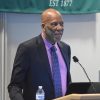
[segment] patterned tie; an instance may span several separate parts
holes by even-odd
[[[58,57],[56,53],[57,48],[56,50],[55,46],[53,46],[49,49],[51,50],[51,54],[52,68],[52,73],[54,85],[55,92],[55,96],[56,98],[62,96],[62,90],[61,79],[60,70],[59,66]]]

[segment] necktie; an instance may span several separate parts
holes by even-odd
[[[55,92],[55,97],[59,97],[62,96],[62,92],[61,79],[60,69],[59,66],[58,57],[56,53],[56,49],[55,46],[53,46],[49,49],[51,49],[51,54],[52,68],[52,74],[54,86]]]

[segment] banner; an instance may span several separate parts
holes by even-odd
[[[44,11],[45,9],[50,8],[54,8],[58,10],[63,14],[75,14],[90,13],[95,13],[100,12],[100,0],[0,0],[0,12],[9,12],[24,13],[40,13]]]

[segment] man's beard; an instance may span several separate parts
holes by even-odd
[[[57,33],[57,31],[53,31],[53,30],[48,29],[48,28],[46,29],[46,37],[51,43],[59,42],[61,39],[63,33],[63,30],[59,32],[59,34]],[[58,35],[57,34],[58,34]]]

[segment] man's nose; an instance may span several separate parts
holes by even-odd
[[[58,24],[56,28],[58,30],[63,30],[63,26],[59,24]]]

